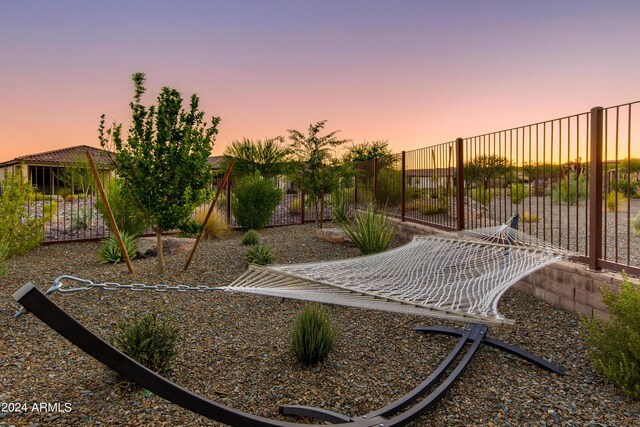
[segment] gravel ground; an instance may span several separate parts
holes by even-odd
[[[182,386],[230,406],[256,414],[277,418],[278,404],[312,405],[352,415],[367,413],[403,395],[427,377],[457,342],[451,337],[422,335],[409,329],[417,325],[464,326],[439,320],[342,307],[327,306],[340,334],[336,349],[322,366],[305,369],[296,360],[287,342],[294,319],[304,305],[300,302],[219,292],[199,293],[164,293],[120,291],[108,293],[100,303],[95,292],[52,296],[57,303],[100,336],[107,340],[130,312],[163,303],[181,323],[180,352],[172,379]],[[59,274],[72,274],[98,281],[219,285],[228,284],[245,270],[240,232],[232,232],[226,240],[203,242],[187,274],[155,274],[155,259],[134,260],[135,275],[127,275],[125,266],[98,265],[99,242],[46,245],[14,260],[13,270],[0,281],[0,402],[39,403],[70,403],[71,412],[47,413],[29,410],[23,413],[0,412],[0,425],[218,425],[151,394],[123,391],[115,384],[112,373],[30,315],[11,319],[18,307],[10,295],[25,282],[31,281],[44,291]],[[553,375],[500,351],[484,345],[462,377],[436,407],[411,425],[458,426],[530,425],[601,426],[640,425],[640,403],[631,401],[590,366],[577,317],[515,291],[508,291],[500,302],[501,313],[518,321],[514,329],[491,328],[490,335],[527,349],[567,369],[567,377]],[[328,243],[316,238],[312,224],[262,230],[264,243],[273,248],[278,264],[358,256],[356,248]],[[170,271],[177,271],[186,258],[186,253],[168,257]]]

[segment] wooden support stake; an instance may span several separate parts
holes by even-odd
[[[187,260],[183,268],[183,273],[187,270],[191,262],[196,250],[198,245],[204,234],[206,226],[213,212],[216,203],[220,195],[228,180],[234,164],[235,162],[235,158],[231,158],[230,162],[221,183],[218,188],[206,216],[204,220],[203,226],[200,231],[198,235]]]
[[[107,215],[113,231],[115,235],[122,253],[124,257],[129,273],[134,273],[133,267],[119,230],[103,187],[95,164],[89,151],[86,151],[86,155],[91,169],[92,174],[96,182],[97,187],[106,209]]]

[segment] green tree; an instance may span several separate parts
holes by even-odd
[[[159,272],[164,273],[165,269],[161,233],[176,228],[188,220],[194,208],[206,199],[208,186],[213,175],[208,160],[218,129],[219,117],[212,117],[209,125],[203,121],[204,113],[198,110],[199,98],[195,93],[191,97],[189,109],[184,110],[182,95],[176,90],[164,86],[157,99],[157,106],[144,107],[140,100],[145,91],[145,74],[136,72],[133,76],[135,89],[134,100],[130,105],[132,112],[132,122],[126,141],[122,139],[121,124],[114,124],[105,134],[103,114],[100,124],[99,131],[101,145],[105,147],[111,141],[116,154],[114,160],[117,172],[126,182],[133,195],[145,211],[157,237]]]
[[[221,170],[226,170],[231,158],[235,158],[233,173],[236,176],[242,176],[253,175],[256,171],[266,178],[270,178],[286,172],[291,151],[291,149],[285,146],[285,141],[283,137],[279,136],[274,138],[266,138],[263,140],[253,140],[245,138],[241,140],[234,140],[230,145],[226,147],[221,165]]]
[[[334,131],[322,136],[320,134],[324,128],[326,120],[323,120],[309,126],[308,135],[296,130],[288,130],[293,152],[300,166],[301,171],[292,176],[292,181],[310,197],[315,207],[317,225],[320,219],[319,204],[323,194],[329,193],[339,187],[342,177],[347,173],[345,167],[333,156],[332,149],[350,141],[336,138],[336,134],[340,131]]]
[[[355,143],[348,147],[348,151],[343,156],[343,162],[354,164],[368,160],[379,158],[379,167],[383,168],[392,164],[396,157],[388,146],[388,140],[375,140],[373,141],[365,141],[361,143]]]
[[[501,177],[509,171],[509,161],[504,157],[500,157],[496,155],[480,155],[464,163],[464,179],[468,182],[473,182],[477,184],[482,184],[485,189],[488,189],[490,181]]]
[[[65,188],[72,194],[82,194],[87,197],[91,192],[93,181],[88,160],[84,155],[75,155],[70,164],[59,168],[57,174],[58,179]]]

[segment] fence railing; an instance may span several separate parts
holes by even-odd
[[[453,230],[479,228],[503,223],[517,213],[520,217],[519,227],[523,231],[576,253],[575,259],[588,263],[591,269],[610,268],[640,275],[640,237],[635,235],[631,224],[637,214],[640,225],[640,101],[606,108],[595,107],[591,111],[533,124],[479,135],[402,153],[389,158],[368,161],[358,166],[357,192],[361,203],[367,195],[374,195],[380,209],[401,219]]]

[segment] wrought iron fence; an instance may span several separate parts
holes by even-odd
[[[525,232],[568,249],[576,254],[575,259],[589,263],[591,269],[610,268],[640,275],[640,221],[640,101],[606,108],[595,107],[591,111],[514,128],[479,135],[398,154],[390,161],[372,160],[358,166],[358,194],[374,194],[380,209],[405,221],[413,221],[451,230],[468,229],[501,224],[517,213],[520,217],[519,228]]]

